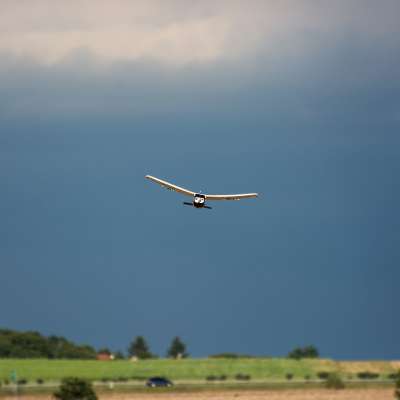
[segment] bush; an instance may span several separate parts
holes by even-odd
[[[344,389],[345,385],[343,381],[340,376],[334,373],[330,373],[325,383],[325,387],[329,389],[334,389],[338,390],[340,389]]]
[[[227,379],[227,376],[225,375],[216,376],[214,375],[210,375],[206,377],[206,380],[209,381],[223,381]]]
[[[400,370],[399,373],[398,372],[396,382],[395,386],[396,386],[395,392],[394,394],[396,399],[400,400]]]
[[[40,385],[44,383],[44,380],[40,378],[39,377],[36,381],[36,383]]]
[[[329,377],[330,373],[325,371],[322,371],[317,373],[318,378],[322,380],[326,380]]]
[[[245,374],[239,373],[235,375],[235,379],[238,380],[247,381],[251,379],[251,376],[247,374]]]
[[[59,388],[59,390],[54,393],[54,398],[61,400],[97,400],[97,396],[93,389],[92,384],[88,381],[83,379],[77,378],[64,378]]]
[[[392,374],[388,374],[387,378],[391,380],[396,380],[399,376],[400,373],[390,373]]]
[[[378,375],[380,374],[367,371],[363,371],[365,372],[361,372],[357,373],[357,377],[360,379],[366,380],[375,379],[376,379],[380,376]]]
[[[287,380],[292,380],[294,375],[292,374],[294,373],[286,373],[286,375],[285,375]]]
[[[304,378],[307,382],[308,381],[311,379],[310,375],[305,375]]]
[[[22,378],[18,380],[17,383],[19,385],[24,385],[28,383],[28,380],[24,378]]]

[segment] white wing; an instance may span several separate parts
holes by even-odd
[[[249,198],[254,198],[258,197],[258,193],[248,193],[246,194],[238,194],[218,195],[210,195],[206,194],[206,200],[239,200]]]
[[[152,176],[148,175],[146,175],[145,178],[157,183],[162,186],[170,190],[174,190],[174,191],[187,195],[192,196],[196,193],[184,188],[177,186],[168,182]]]

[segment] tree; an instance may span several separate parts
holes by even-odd
[[[54,397],[60,400],[97,400],[97,396],[93,389],[92,384],[84,379],[76,378],[64,378],[58,391],[54,393]]]
[[[172,341],[170,346],[167,352],[167,356],[171,358],[184,358],[188,357],[188,353],[186,351],[186,346],[181,340],[179,337],[175,337]]]
[[[0,329],[0,358],[47,358],[51,359],[58,358],[93,359],[96,355],[95,350],[90,346],[78,345],[62,337],[54,336],[54,335],[47,337],[37,332],[32,331],[24,332],[13,331],[8,329]]]
[[[137,336],[131,343],[128,349],[128,352],[131,357],[134,356],[140,359],[145,359],[152,358],[152,354],[146,341],[143,336]]]
[[[124,354],[120,351],[117,351],[114,356],[115,356],[115,359],[123,359],[125,358]]]
[[[288,354],[288,358],[296,359],[298,360],[304,358],[317,358],[319,357],[319,353],[316,347],[311,345],[303,347],[298,347],[293,350]]]

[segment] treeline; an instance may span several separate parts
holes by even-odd
[[[27,358],[68,359],[96,359],[98,354],[103,353],[111,355],[116,359],[125,359],[124,353],[120,351],[114,353],[107,348],[102,348],[97,351],[92,346],[86,345],[78,345],[70,341],[63,337],[53,335],[49,336],[45,336],[38,332],[34,331],[21,332],[8,329],[0,329],[0,358]],[[152,353],[146,339],[142,336],[138,336],[133,339],[128,348],[128,357],[133,357],[140,359],[158,358],[158,355]],[[186,346],[179,337],[175,337],[167,351],[166,356],[170,358],[184,358],[188,357]]]
[[[35,331],[20,332],[7,329],[0,329],[0,358],[40,358],[57,359],[61,358],[70,359],[95,359],[97,352],[93,347],[86,345],[78,345],[70,341],[63,337],[51,335],[47,337]]]
[[[97,351],[95,348],[89,345],[79,345],[60,336],[45,336],[38,332],[34,331],[20,332],[8,329],[0,329],[0,358],[37,358],[60,359],[96,359],[98,354],[108,354],[114,359],[123,359],[127,356],[120,351],[114,353],[107,348],[103,348]],[[158,355],[151,352],[150,347],[146,340],[143,336],[136,336],[130,343],[126,353],[129,358],[145,359],[158,358]],[[186,345],[179,337],[174,337],[166,353],[166,357],[171,358],[185,358],[189,356]],[[298,347],[291,351],[287,357],[292,359],[315,358],[319,358],[319,352],[315,346]],[[249,358],[254,356],[235,353],[221,353],[209,356],[211,358]]]

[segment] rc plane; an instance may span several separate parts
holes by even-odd
[[[258,197],[258,193],[232,194],[224,194],[220,195],[210,194],[204,194],[200,192],[195,192],[173,184],[161,179],[148,175],[144,177],[170,190],[192,197],[192,202],[183,202],[184,205],[192,206],[196,208],[202,208],[211,209],[212,207],[206,205],[206,201],[223,200],[238,200],[250,198],[254,198]]]

